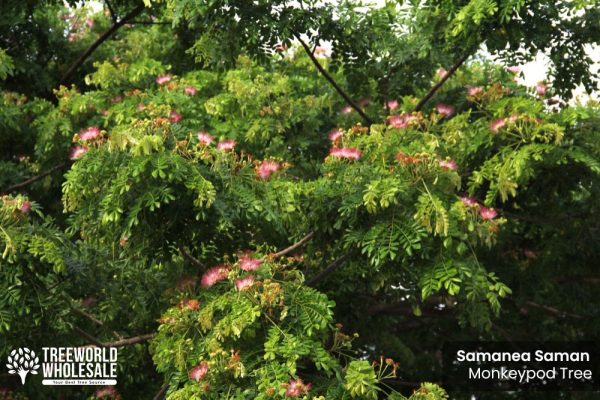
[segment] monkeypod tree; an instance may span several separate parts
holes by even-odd
[[[93,14],[49,4],[38,11],[68,43],[73,18],[49,18],[57,10],[94,24],[77,24],[77,40],[98,48],[73,64],[50,52],[56,79],[77,85],[58,85],[51,96],[25,79],[15,49],[0,52],[0,79],[5,79],[0,120],[0,283],[0,355],[21,347],[98,345],[119,347],[119,386],[91,390],[84,388],[43,388],[34,376],[19,390],[9,375],[0,378],[13,394],[37,398],[306,399],[447,399],[439,353],[446,342],[457,340],[576,340],[597,338],[597,244],[600,160],[598,104],[566,106],[554,97],[573,82],[524,87],[515,81],[518,71],[468,57],[485,41],[489,46],[512,24],[538,16],[551,5],[529,5],[475,1],[402,7],[358,8],[353,3],[221,2],[154,1],[144,4],[109,2],[104,13]],[[539,25],[525,25],[513,42],[537,39]],[[318,46],[324,39],[333,42],[332,55]],[[535,394],[514,393],[485,396],[524,398]],[[547,26],[558,35],[569,22]],[[472,393],[452,393],[457,398],[471,398]],[[9,29],[3,38],[19,33]],[[573,11],[590,8],[581,3]]]

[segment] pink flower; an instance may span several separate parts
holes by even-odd
[[[355,148],[349,148],[345,147],[341,148],[334,147],[330,149],[330,155],[331,155],[337,158],[344,158],[353,160],[357,160],[361,157],[362,153],[359,149]]]
[[[449,160],[440,160],[439,162],[439,166],[444,169],[448,170],[455,171],[458,169],[457,163],[453,160],[451,159],[447,159]]]
[[[390,100],[386,102],[385,105],[386,108],[391,111],[395,110],[399,106],[399,102],[396,100]]]
[[[158,85],[163,85],[167,83],[172,79],[172,75],[168,74],[164,75],[162,75],[157,77],[155,80]]]
[[[98,127],[94,126],[95,127],[88,127],[87,129],[83,130],[78,133],[79,138],[83,141],[94,140],[100,137],[100,130]]]
[[[222,140],[224,141],[220,141],[217,145],[217,149],[221,150],[222,151],[228,151],[234,149],[234,148],[236,144],[235,140]]]
[[[96,390],[94,395],[96,398],[103,399],[103,400],[108,397],[109,398],[116,398],[119,394],[118,392],[114,386],[106,386],[100,388]]]
[[[240,268],[245,271],[255,271],[261,265],[263,261],[259,259],[254,259],[248,256],[249,255],[245,255],[241,257],[240,256],[239,262]]]
[[[329,138],[332,142],[336,142],[343,136],[343,132],[338,128],[335,128],[330,131],[328,136]]]
[[[371,101],[371,99],[370,97],[366,97],[359,100],[358,103],[361,107],[365,107],[369,105]]]
[[[329,57],[330,56],[328,50],[325,48],[320,46],[315,49],[315,54],[318,55],[325,57]]]
[[[340,110],[340,113],[345,114],[347,114],[352,112],[355,110],[350,106],[348,105],[344,107]]]
[[[123,101],[123,97],[122,95],[118,95],[111,99],[111,101],[114,105],[115,104],[119,103]]]
[[[494,219],[497,215],[497,211],[492,208],[482,207],[481,207],[479,211],[480,216],[485,220],[490,220]]]
[[[193,96],[197,94],[197,90],[195,87],[191,86],[186,86],[184,90],[185,94],[189,96]]]
[[[280,169],[280,164],[277,162],[269,160],[264,160],[261,164],[257,169],[257,175],[262,179],[266,179],[273,173]]]
[[[538,96],[544,96],[546,93],[546,86],[544,82],[538,82],[535,87],[535,90]]]
[[[211,144],[214,141],[214,137],[209,134],[208,132],[204,131],[199,131],[197,134],[198,140],[200,144],[207,146]]]
[[[518,114],[512,114],[510,118],[507,120],[511,123],[515,123],[518,119]]]
[[[462,196],[460,199],[463,203],[464,204],[469,207],[473,207],[478,204],[477,200],[473,197]]]
[[[89,149],[85,146],[75,146],[71,148],[69,158],[72,160],[76,160],[80,158],[86,153],[87,153]]]
[[[137,107],[137,110],[140,111],[141,111],[145,110],[146,106],[144,103],[139,103]]]
[[[534,259],[538,257],[538,254],[534,251],[529,249],[525,249],[524,252],[525,257],[530,259]]]
[[[208,373],[208,369],[209,367],[207,362],[203,361],[189,371],[188,375],[191,380],[199,381]]]
[[[182,115],[177,112],[178,111],[172,110],[169,115],[169,121],[172,123],[177,123],[181,121],[182,119]]]
[[[212,286],[221,280],[226,279],[229,273],[229,268],[224,265],[218,265],[211,268],[206,271],[203,275],[201,279],[201,287],[207,288]]]
[[[198,310],[200,306],[200,302],[196,299],[182,299],[178,306],[181,310],[190,311],[194,311]]]
[[[86,26],[91,29],[94,25],[94,21],[92,19],[88,18],[87,18],[85,22]]]
[[[287,385],[286,396],[296,398],[296,397],[308,394],[313,384],[306,384],[300,379],[295,380],[291,379]]]
[[[510,66],[506,68],[508,71],[514,74],[517,74],[521,72],[522,68],[519,66]]]
[[[31,209],[31,205],[29,201],[24,201],[22,205],[19,210],[21,213],[25,214],[29,213]]]
[[[437,70],[437,74],[440,79],[442,79],[446,76],[448,72],[445,68],[441,67]]]
[[[395,128],[407,128],[410,124],[416,118],[412,115],[406,114],[401,114],[399,115],[392,115],[387,118],[387,123],[391,125]]]
[[[468,86],[467,89],[468,96],[475,97],[483,93],[484,89],[482,87],[478,86]]]
[[[440,103],[436,105],[436,111],[440,114],[441,114],[445,117],[449,116],[454,113],[455,109],[451,106],[443,103]]]
[[[249,275],[243,278],[236,279],[235,284],[237,290],[243,290],[253,285],[255,281],[255,279],[253,275]]]
[[[493,132],[497,133],[501,128],[505,126],[506,122],[507,121],[503,118],[499,118],[491,122],[490,127]]]

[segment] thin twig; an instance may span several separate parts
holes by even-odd
[[[85,339],[93,343],[93,345],[100,347],[105,347],[101,341],[95,337],[86,332],[80,328],[75,326],[74,331]]]
[[[68,165],[68,162],[63,162],[47,170],[42,173],[32,177],[22,182],[13,185],[0,192],[0,194],[6,194],[18,189],[20,189],[40,180],[49,175],[55,171],[61,169],[67,165]]]
[[[332,273],[338,268],[343,265],[346,260],[350,257],[350,254],[345,254],[335,260],[319,273],[308,281],[305,283],[309,286],[313,286],[320,282]]]
[[[292,32],[294,36],[298,40],[313,63],[318,70],[325,78],[334,88],[346,101],[354,110],[356,110],[369,126],[373,124],[373,122],[369,116],[365,113],[359,105],[352,100],[349,96],[337,83],[329,73],[325,70],[312,52],[310,48],[306,42],[296,32]]]
[[[276,253],[271,254],[270,257],[272,258],[276,258],[281,257],[295,250],[300,247],[313,238],[315,232],[311,232],[295,243],[288,247]]]
[[[117,23],[117,17],[115,12],[112,6],[109,1],[110,0],[105,0],[105,2],[109,10],[110,15],[113,22],[113,23]]]
[[[416,112],[420,111],[423,107],[437,91],[456,71],[466,60],[470,56],[471,52],[466,52],[447,72],[429,91],[418,103],[414,110]]]
[[[184,247],[180,245],[178,248],[180,252],[184,257],[186,259],[191,263],[196,266],[201,267],[199,268],[206,269],[206,265],[196,258],[191,255]]]
[[[87,59],[96,49],[123,25],[140,14],[145,8],[144,4],[140,4],[119,21],[115,23],[106,31],[90,46],[82,53],[76,61],[72,63],[68,70],[63,75],[59,82],[59,86],[66,83],[71,76]]]
[[[122,347],[136,344],[141,343],[148,341],[156,335],[153,333],[145,334],[123,339],[118,340],[111,342],[102,342],[79,328],[75,327],[75,331],[82,336],[93,343],[82,347]]]
[[[82,310],[75,307],[70,308],[76,313],[86,318],[91,321],[100,326],[103,326],[104,324],[103,322],[94,316]]]
[[[153,400],[163,400],[167,391],[169,387],[169,386],[168,382],[167,384],[164,384],[159,391],[153,398]]]
[[[554,307],[542,304],[537,303],[532,301],[525,301],[525,305],[544,310],[544,311],[562,318],[568,317],[578,319],[584,318],[580,315],[560,310]]]

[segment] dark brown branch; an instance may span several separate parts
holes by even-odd
[[[179,246],[178,248],[180,252],[186,260],[187,260],[192,264],[203,269],[207,269],[206,265],[199,260],[192,256],[183,246]]]
[[[68,80],[71,76],[87,59],[97,48],[122,26],[140,14],[141,14],[145,7],[141,3],[119,21],[115,23],[96,40],[92,45],[88,47],[63,75],[59,82],[59,85],[66,84]]]
[[[315,232],[311,232],[295,243],[288,247],[276,253],[271,254],[270,257],[272,258],[276,258],[281,257],[295,250],[300,247],[313,238]]]
[[[549,306],[541,304],[531,301],[526,301],[525,305],[543,310],[549,313],[557,316],[563,318],[568,317],[578,319],[583,318],[582,316],[577,314],[571,313]]]
[[[75,331],[83,337],[93,343],[84,347],[94,346],[101,347],[122,347],[136,344],[145,342],[153,338],[156,335],[153,333],[145,334],[132,337],[104,343],[80,329],[81,328],[74,327]]]
[[[563,277],[558,277],[553,280],[558,283],[564,284],[569,283],[581,283],[593,285],[600,285],[600,276],[561,276]]]
[[[153,398],[153,400],[163,400],[167,391],[169,387],[169,386],[168,382],[167,384],[164,384],[159,391]]]
[[[346,101],[351,107],[359,113],[359,114],[369,126],[373,124],[373,122],[369,116],[365,113],[359,105],[352,100],[349,96],[337,83],[333,78],[322,66],[315,56],[306,42],[301,38],[299,34],[293,32],[294,37],[298,40],[311,60],[312,62],[321,74],[334,88]]]
[[[466,52],[447,72],[429,91],[418,103],[414,110],[416,112],[420,111],[423,107],[439,89],[457,70],[466,60],[470,56],[471,52]]]
[[[93,343],[93,345],[100,347],[104,347],[103,343],[98,339],[84,331],[82,329],[78,327],[74,327],[74,331],[79,335],[85,339]]]
[[[350,256],[350,254],[345,254],[335,260],[319,273],[308,281],[305,283],[309,286],[313,286],[315,285],[327,277],[344,264],[344,263]]]
[[[68,165],[68,162],[64,162],[57,165],[47,170],[42,173],[32,177],[24,181],[17,184],[11,186],[0,192],[0,194],[6,194],[11,192],[25,187],[35,182],[40,180],[54,172]]]
[[[103,322],[94,316],[80,309],[73,307],[72,306],[72,311],[86,318],[96,324],[103,327],[104,323]]]
[[[109,11],[113,24],[117,23],[117,17],[114,9],[110,3],[110,1],[109,0],[105,0],[105,2]]]

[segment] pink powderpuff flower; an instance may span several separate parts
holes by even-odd
[[[120,396],[118,392],[114,386],[106,386],[100,388],[96,390],[94,395],[95,397],[103,400],[108,399],[113,399],[120,398]]]
[[[184,90],[185,94],[189,96],[193,96],[197,94],[197,90],[195,87],[191,86],[186,86]]]
[[[86,26],[91,29],[94,25],[94,21],[92,19],[88,18],[87,18],[85,22]]]
[[[399,107],[399,102],[396,100],[390,100],[385,103],[385,108],[386,108],[390,111],[392,111]]]
[[[291,379],[287,385],[286,396],[294,398],[308,394],[313,384],[306,384],[300,379],[295,380]]]
[[[513,114],[509,117],[508,122],[510,123],[514,123],[518,120],[519,116],[518,114]]]
[[[252,275],[248,275],[247,277],[241,278],[235,280],[235,285],[237,290],[243,290],[250,287],[254,284],[255,280],[254,276]]]
[[[84,146],[73,146],[70,151],[69,158],[72,160],[76,160],[80,158],[86,153],[89,151],[88,147]]]
[[[469,96],[473,97],[477,97],[478,95],[482,94],[484,90],[482,87],[478,86],[468,86],[467,88],[467,92]]]
[[[529,249],[525,249],[524,252],[525,257],[530,259],[534,259],[538,257],[538,254],[534,251]]]
[[[468,206],[469,207],[473,207],[477,205],[478,204],[477,200],[473,197],[464,196],[460,198],[460,199],[464,205]]]
[[[481,207],[479,211],[480,216],[485,220],[491,220],[495,218],[498,214],[497,211],[492,208],[482,207]]]
[[[365,107],[369,105],[371,101],[371,99],[370,97],[366,97],[359,100],[358,103],[361,107]]]
[[[517,74],[521,72],[522,68],[519,66],[508,66],[506,69],[510,72],[514,74]]]
[[[451,106],[443,103],[440,103],[436,105],[436,110],[437,112],[445,117],[452,115],[455,111],[454,107]]]
[[[214,137],[207,132],[205,131],[199,131],[197,134],[198,139],[199,143],[205,146],[209,145],[214,141]]]
[[[137,107],[137,110],[140,111],[144,111],[146,109],[146,105],[143,103],[139,103]]]
[[[177,123],[181,121],[182,119],[182,115],[177,112],[178,111],[172,110],[169,115],[169,121],[172,123]]]
[[[329,132],[328,137],[332,142],[337,142],[343,135],[343,131],[338,128],[334,128]]]
[[[190,379],[195,381],[199,381],[204,378],[208,372],[209,367],[207,362],[203,361],[189,371],[188,375]]]
[[[361,157],[362,153],[359,149],[355,148],[350,148],[346,147],[340,148],[334,147],[330,149],[330,155],[331,155],[337,158],[344,158],[353,160],[357,160]]]
[[[407,128],[410,124],[415,118],[413,115],[405,114],[402,114],[398,115],[392,115],[387,118],[387,123],[398,129]]]
[[[499,132],[500,129],[506,125],[506,119],[502,118],[500,118],[491,122],[490,125],[491,130],[495,133]]]
[[[228,151],[234,149],[236,144],[235,140],[222,140],[224,141],[220,141],[217,145],[217,149],[223,151]]]
[[[258,259],[254,259],[252,258],[248,255],[243,255],[245,256],[240,257],[239,262],[240,268],[245,271],[249,271],[248,272],[257,270],[259,267],[263,262],[262,260]]]
[[[315,49],[315,54],[326,58],[330,57],[330,55],[327,49],[323,47],[320,46]]]
[[[546,86],[544,82],[538,82],[535,87],[535,92],[536,90],[537,95],[541,96],[545,96],[546,92]]]
[[[457,163],[453,160],[451,159],[447,159],[449,160],[440,160],[439,162],[439,166],[444,169],[448,170],[455,171],[458,169]]]
[[[443,79],[448,73],[448,72],[445,68],[441,67],[437,70],[437,74],[439,78],[439,79]]]
[[[172,75],[168,74],[166,74],[164,75],[158,76],[155,80],[158,85],[163,85],[167,83],[172,79]]]
[[[226,279],[229,273],[229,268],[224,265],[218,265],[211,268],[206,271],[203,275],[201,279],[201,286],[205,288],[211,287],[218,282],[224,279]]]
[[[269,160],[265,160],[258,166],[257,171],[257,175],[262,179],[266,179],[273,173],[279,170],[281,165],[277,162]]]
[[[28,201],[24,201],[22,205],[19,210],[21,213],[26,214],[30,212],[31,208],[31,203]]]
[[[118,95],[111,99],[111,103],[114,104],[116,104],[122,102],[123,100],[124,99],[122,95]]]
[[[100,137],[100,130],[98,127],[94,126],[81,131],[78,133],[79,139],[83,141],[94,140]]]
[[[344,107],[340,110],[341,115],[342,114],[348,114],[354,111],[354,110],[350,105],[348,105]]]

